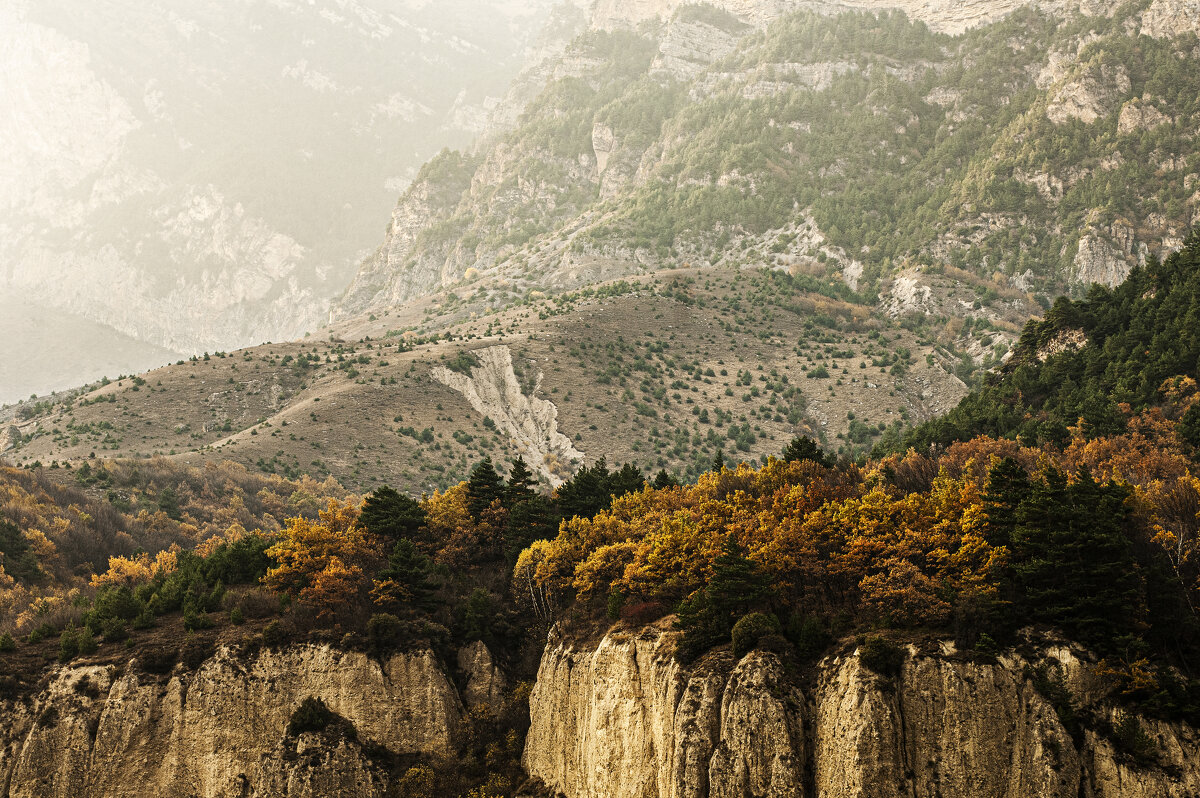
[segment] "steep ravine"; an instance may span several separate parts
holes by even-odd
[[[535,783],[527,794],[563,795],[569,798],[707,798],[814,796],[825,798],[1023,798],[1027,796],[1175,798],[1200,794],[1200,740],[1192,728],[1143,720],[1143,727],[1156,744],[1158,764],[1138,768],[1121,758],[1107,740],[1087,730],[1078,746],[1028,676],[1029,661],[1010,653],[989,663],[956,656],[948,643],[936,652],[909,653],[898,679],[884,678],[865,667],[857,650],[826,658],[806,693],[795,687],[775,654],[753,651],[736,663],[727,652],[712,653],[687,670],[672,659],[674,633],[662,622],[634,633],[616,630],[589,646],[552,638],[545,652],[531,700],[531,725],[524,762]],[[1091,667],[1081,652],[1059,645],[1039,653],[1058,662],[1073,694],[1083,703],[1096,698]]]

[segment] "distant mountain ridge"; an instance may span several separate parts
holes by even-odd
[[[300,336],[323,321],[329,299],[343,290],[356,263],[378,234],[380,216],[422,162],[445,145],[464,146],[489,125],[489,114],[513,76],[572,32],[571,23],[551,30],[553,0],[519,4],[457,0],[431,4],[410,0],[193,2],[108,0],[85,4],[48,0],[0,8],[1,138],[7,143],[0,155],[0,293],[94,321],[144,343],[187,355]],[[23,347],[18,341],[3,356],[18,362]],[[53,323],[28,335],[59,335]],[[129,372],[158,364],[134,359]],[[79,371],[75,383],[98,376]],[[0,402],[17,397],[0,388]]]
[[[1133,3],[898,2],[792,3],[731,0],[714,4],[602,0],[593,8],[592,29],[542,74],[547,88],[527,105],[516,128],[474,152],[443,155],[428,164],[396,205],[384,244],[363,264],[331,318],[378,311],[482,273],[524,289],[570,289],[594,280],[695,262],[752,263],[824,273],[884,294],[908,280],[926,287],[923,269],[945,262],[1014,289],[1051,297],[1094,281],[1114,285],[1149,254],[1172,252],[1197,218],[1200,163],[1192,153],[1200,122],[1190,91],[1200,58],[1188,43],[1200,27],[1186,0]],[[919,311],[921,288],[902,296],[881,296],[881,307]],[[910,16],[909,24],[887,11],[897,8]]]

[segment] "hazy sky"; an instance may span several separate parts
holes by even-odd
[[[391,205],[422,163],[444,146],[465,147],[482,131],[515,74],[538,58],[552,0],[39,0],[29,3],[0,0],[0,333],[0,402],[158,364],[168,358],[297,336],[323,323],[329,299],[344,290],[359,259],[380,243]]]

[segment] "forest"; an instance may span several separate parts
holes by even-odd
[[[1180,253],[1135,270],[1123,286],[1056,303],[1043,320],[1030,322],[1006,367],[945,418],[916,428],[893,452],[879,446],[872,459],[835,459],[802,435],[763,464],[727,462],[723,453],[692,483],[598,460],[550,491],[523,460],[477,462],[466,481],[415,499],[384,486],[365,496],[350,494],[335,482],[259,475],[232,464],[193,469],[161,459],[0,471],[0,693],[17,696],[30,689],[44,666],[79,658],[138,659],[151,672],[198,666],[221,643],[252,650],[312,639],[382,655],[398,650],[431,649],[449,663],[456,648],[481,639],[515,675],[531,678],[550,625],[584,636],[616,624],[666,623],[678,631],[676,657],[687,665],[716,648],[771,650],[800,674],[846,640],[858,641],[868,666],[887,676],[903,667],[906,640],[951,640],[960,655],[988,660],[1034,635],[1061,635],[1087,647],[1099,660],[1112,700],[1149,716],[1200,722],[1200,434],[1200,387],[1196,382],[1200,237],[1193,235]],[[465,766],[403,765],[437,794],[509,795],[519,777],[525,685],[513,707],[472,716]],[[1059,676],[1041,672],[1031,675],[1071,730],[1105,722],[1075,708]],[[1152,757],[1153,743],[1133,726],[1109,731],[1131,757]]]

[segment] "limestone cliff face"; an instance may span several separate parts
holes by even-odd
[[[910,653],[898,678],[882,677],[865,666],[858,650],[826,659],[805,693],[793,685],[776,655],[755,651],[736,662],[727,652],[715,652],[686,670],[671,659],[675,635],[665,622],[634,632],[613,630],[595,645],[579,645],[551,636],[531,700],[531,725],[524,758],[528,771],[549,793],[575,798],[610,796],[636,798],[755,796],[887,797],[914,796],[1021,798],[1025,796],[1182,796],[1195,794],[1200,740],[1191,728],[1145,721],[1143,726],[1158,745],[1158,765],[1138,768],[1120,757],[1107,740],[1087,731],[1078,746],[1027,675],[1028,661],[1011,654],[988,664],[955,656],[948,643],[935,653]],[[1041,653],[1057,661],[1072,693],[1083,703],[1093,692],[1091,667],[1078,651],[1063,647]]]
[[[398,654],[381,663],[362,653],[308,645],[265,651],[245,661],[223,648],[194,671],[179,670],[168,677],[147,676],[133,663],[123,669],[112,666],[67,667],[53,672],[43,690],[27,702],[8,702],[0,708],[0,796],[51,798],[74,796],[254,796],[382,795],[387,781],[363,752],[363,745],[379,746],[397,754],[449,754],[453,731],[463,711],[458,695],[431,653]],[[284,733],[292,713],[307,697],[314,697],[355,726],[357,741],[327,738],[312,732],[288,739]]]

